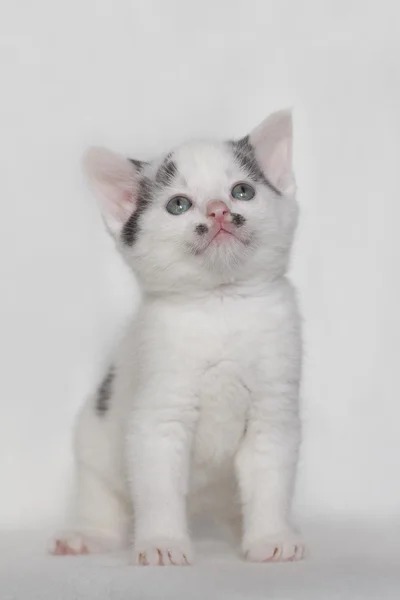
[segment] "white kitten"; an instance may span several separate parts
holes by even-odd
[[[284,110],[271,116],[247,137],[237,142],[196,141],[184,144],[152,164],[129,160],[101,148],[88,151],[84,165],[100,204],[106,224],[127,263],[135,273],[143,293],[141,306],[114,362],[97,392],[89,398],[78,419],[75,438],[77,482],[74,530],[55,539],[52,550],[55,554],[75,554],[112,549],[133,540],[134,564],[189,564],[193,559],[188,530],[188,513],[211,512],[219,521],[242,522],[242,549],[247,559],[257,561],[295,560],[303,556],[303,545],[288,522],[299,446],[298,394],[301,363],[300,323],[293,288],[285,277],[297,216],[292,159],[292,116]]]

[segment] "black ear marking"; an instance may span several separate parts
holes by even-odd
[[[242,169],[248,173],[248,175],[253,181],[262,183],[266,185],[277,194],[281,196],[281,192],[266,178],[256,158],[254,148],[251,143],[249,136],[245,136],[245,137],[237,141],[230,142],[236,160]]]
[[[129,246],[132,246],[136,240],[139,230],[139,222],[142,215],[150,203],[152,195],[153,183],[149,178],[144,176],[139,182],[139,189],[136,209],[125,224],[122,230],[121,236],[122,242]]]
[[[205,235],[208,231],[209,230],[206,224],[200,224],[195,227],[195,232],[199,235]]]
[[[232,213],[232,223],[238,227],[240,227],[244,225],[246,221],[246,218],[241,215],[236,213]]]
[[[115,372],[113,367],[111,367],[108,372],[106,376],[98,389],[96,403],[96,410],[99,415],[104,415],[108,411],[109,407],[110,400],[112,395],[112,384],[115,376]]]

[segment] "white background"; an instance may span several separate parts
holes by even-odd
[[[53,524],[64,513],[70,470],[70,433],[74,412],[97,379],[117,333],[134,303],[134,288],[106,236],[81,173],[80,158],[86,146],[99,143],[143,160],[190,136],[242,136],[270,112],[285,106],[294,106],[296,167],[302,216],[293,258],[293,277],[298,285],[305,320],[304,441],[296,506],[300,513],[323,515],[330,513],[391,515],[400,509],[400,420],[399,230],[400,206],[398,179],[400,147],[399,14],[395,1],[339,0],[182,1],[72,0],[65,2],[21,0],[2,4],[0,18],[1,41],[0,142],[0,351],[1,355],[0,436],[0,527],[21,528]]]

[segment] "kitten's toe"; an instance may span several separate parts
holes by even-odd
[[[136,565],[145,566],[187,566],[191,564],[193,560],[193,551],[189,540],[162,539],[164,540],[137,541],[134,546],[132,563]]]
[[[279,535],[266,536],[247,545],[244,549],[246,559],[253,562],[274,562],[295,561],[302,560],[305,556],[305,545],[299,537],[289,532]]]
[[[90,554],[105,553],[114,551],[121,546],[120,541],[110,536],[81,533],[77,531],[68,531],[55,536],[50,542],[48,546],[48,552],[53,555],[58,556],[64,556],[69,555],[73,556]]]

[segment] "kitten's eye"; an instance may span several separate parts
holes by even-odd
[[[178,215],[182,214],[190,209],[192,205],[192,203],[187,197],[183,196],[174,196],[167,204],[166,208],[169,213],[173,215]]]
[[[232,188],[231,193],[232,197],[238,200],[242,200],[247,201],[253,199],[255,195],[255,190],[251,185],[242,182],[237,184]]]

